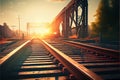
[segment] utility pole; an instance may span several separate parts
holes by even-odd
[[[29,23],[27,23],[27,38],[29,35]]]
[[[20,38],[20,16],[18,14],[18,18],[19,28],[19,34],[18,34]]]

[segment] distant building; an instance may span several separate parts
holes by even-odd
[[[2,24],[4,25],[0,25],[0,39],[5,38],[10,38],[14,36],[14,34],[11,29],[10,29],[6,23]]]

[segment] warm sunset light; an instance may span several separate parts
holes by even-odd
[[[33,32],[31,29],[32,35],[31,33],[32,37],[34,37],[44,38],[48,37],[51,32],[50,33],[50,29],[46,28],[42,27],[44,28],[38,28],[33,30]]]
[[[11,26],[15,25],[15,29],[18,29],[19,24],[18,23],[18,15],[20,18],[20,24],[21,30],[24,30],[25,32],[26,27],[26,23],[29,22],[51,22],[57,15],[71,0],[3,0],[0,2],[2,7],[0,7],[1,12],[0,15],[1,19],[0,20],[0,24],[4,23],[5,22],[10,26]],[[92,1],[93,0],[88,0],[89,6],[89,12],[88,16],[89,16],[88,20],[89,24],[94,20],[93,16],[100,0],[96,0]]]
[[[42,28],[38,28],[33,31],[34,32],[37,34],[42,35],[46,35],[50,33],[50,30],[48,28],[40,27]]]
[[[29,35],[34,36],[35,36],[39,37],[37,36],[41,37],[45,37],[49,35],[50,33],[51,35],[51,30],[49,24],[50,23],[42,23],[38,22],[38,23],[33,22],[29,22],[27,23],[27,27],[29,34]]]
[[[120,67],[120,37],[119,32],[120,34],[119,19],[119,10],[120,0],[0,0],[0,80],[120,80],[120,75],[119,71]]]
[[[24,30],[25,32],[26,27],[26,23],[29,22],[48,22],[50,23],[55,17],[63,8],[64,7],[71,1],[69,0],[62,1],[42,0],[2,0],[2,1],[0,0],[0,5],[3,7],[0,7],[1,12],[0,15],[0,24],[1,24],[5,22],[9,25],[11,26],[15,25],[17,30],[19,25],[18,22],[18,15],[20,19],[20,24],[21,30]]]

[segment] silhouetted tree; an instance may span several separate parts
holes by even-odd
[[[119,39],[119,0],[101,0],[100,4],[99,5],[95,15],[96,19],[95,22],[91,23],[92,28],[92,32],[93,36],[98,36],[102,35],[102,39],[105,40],[115,40],[115,41]]]

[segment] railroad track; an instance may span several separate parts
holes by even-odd
[[[16,79],[25,80],[38,80],[38,79],[42,80],[46,80],[50,79],[54,80],[59,79],[67,79],[67,74],[63,72],[62,71],[53,61],[48,54],[49,52],[45,49],[43,45],[42,46],[40,40],[36,39],[31,40],[33,41],[29,41],[25,43],[19,47],[14,50],[14,51],[10,53],[6,56],[0,60],[0,62],[1,66],[0,64],[1,70],[0,68],[1,74],[1,78],[0,80],[18,80]]]
[[[108,49],[95,46],[85,44],[77,42],[69,41],[61,41],[55,40],[57,41],[51,40],[46,40],[47,42],[61,51],[79,63],[83,65],[90,70],[94,72],[105,80],[117,80],[115,79],[119,80],[120,79],[119,74],[120,76],[120,64],[119,60],[120,61],[119,57],[120,57],[119,53],[120,53],[119,51],[115,50]]]
[[[104,56],[100,56],[91,54],[85,53],[84,49],[79,49],[75,47],[67,45],[58,41],[53,41],[49,40],[45,41],[44,40],[40,41],[39,39],[35,39],[25,42],[25,43],[14,50],[0,60],[0,80],[14,80],[18,79],[23,80],[102,80],[102,78],[107,80],[112,78],[106,77],[110,75],[103,75],[106,73],[113,71],[111,75],[114,75],[115,75],[112,79],[117,79],[115,78],[119,79],[120,77],[118,76],[119,74],[117,70],[118,70],[119,66],[119,61],[115,59],[109,59]],[[105,67],[108,69],[107,71],[105,68]],[[112,66],[109,68],[107,67]],[[113,70],[108,70],[111,69]]]
[[[17,47],[24,43],[26,40],[14,40],[10,43],[7,43],[0,45],[0,59],[6,55]]]
[[[9,46],[17,42],[17,40],[12,40],[14,41],[7,41],[6,43],[0,44],[0,52],[2,52]]]

